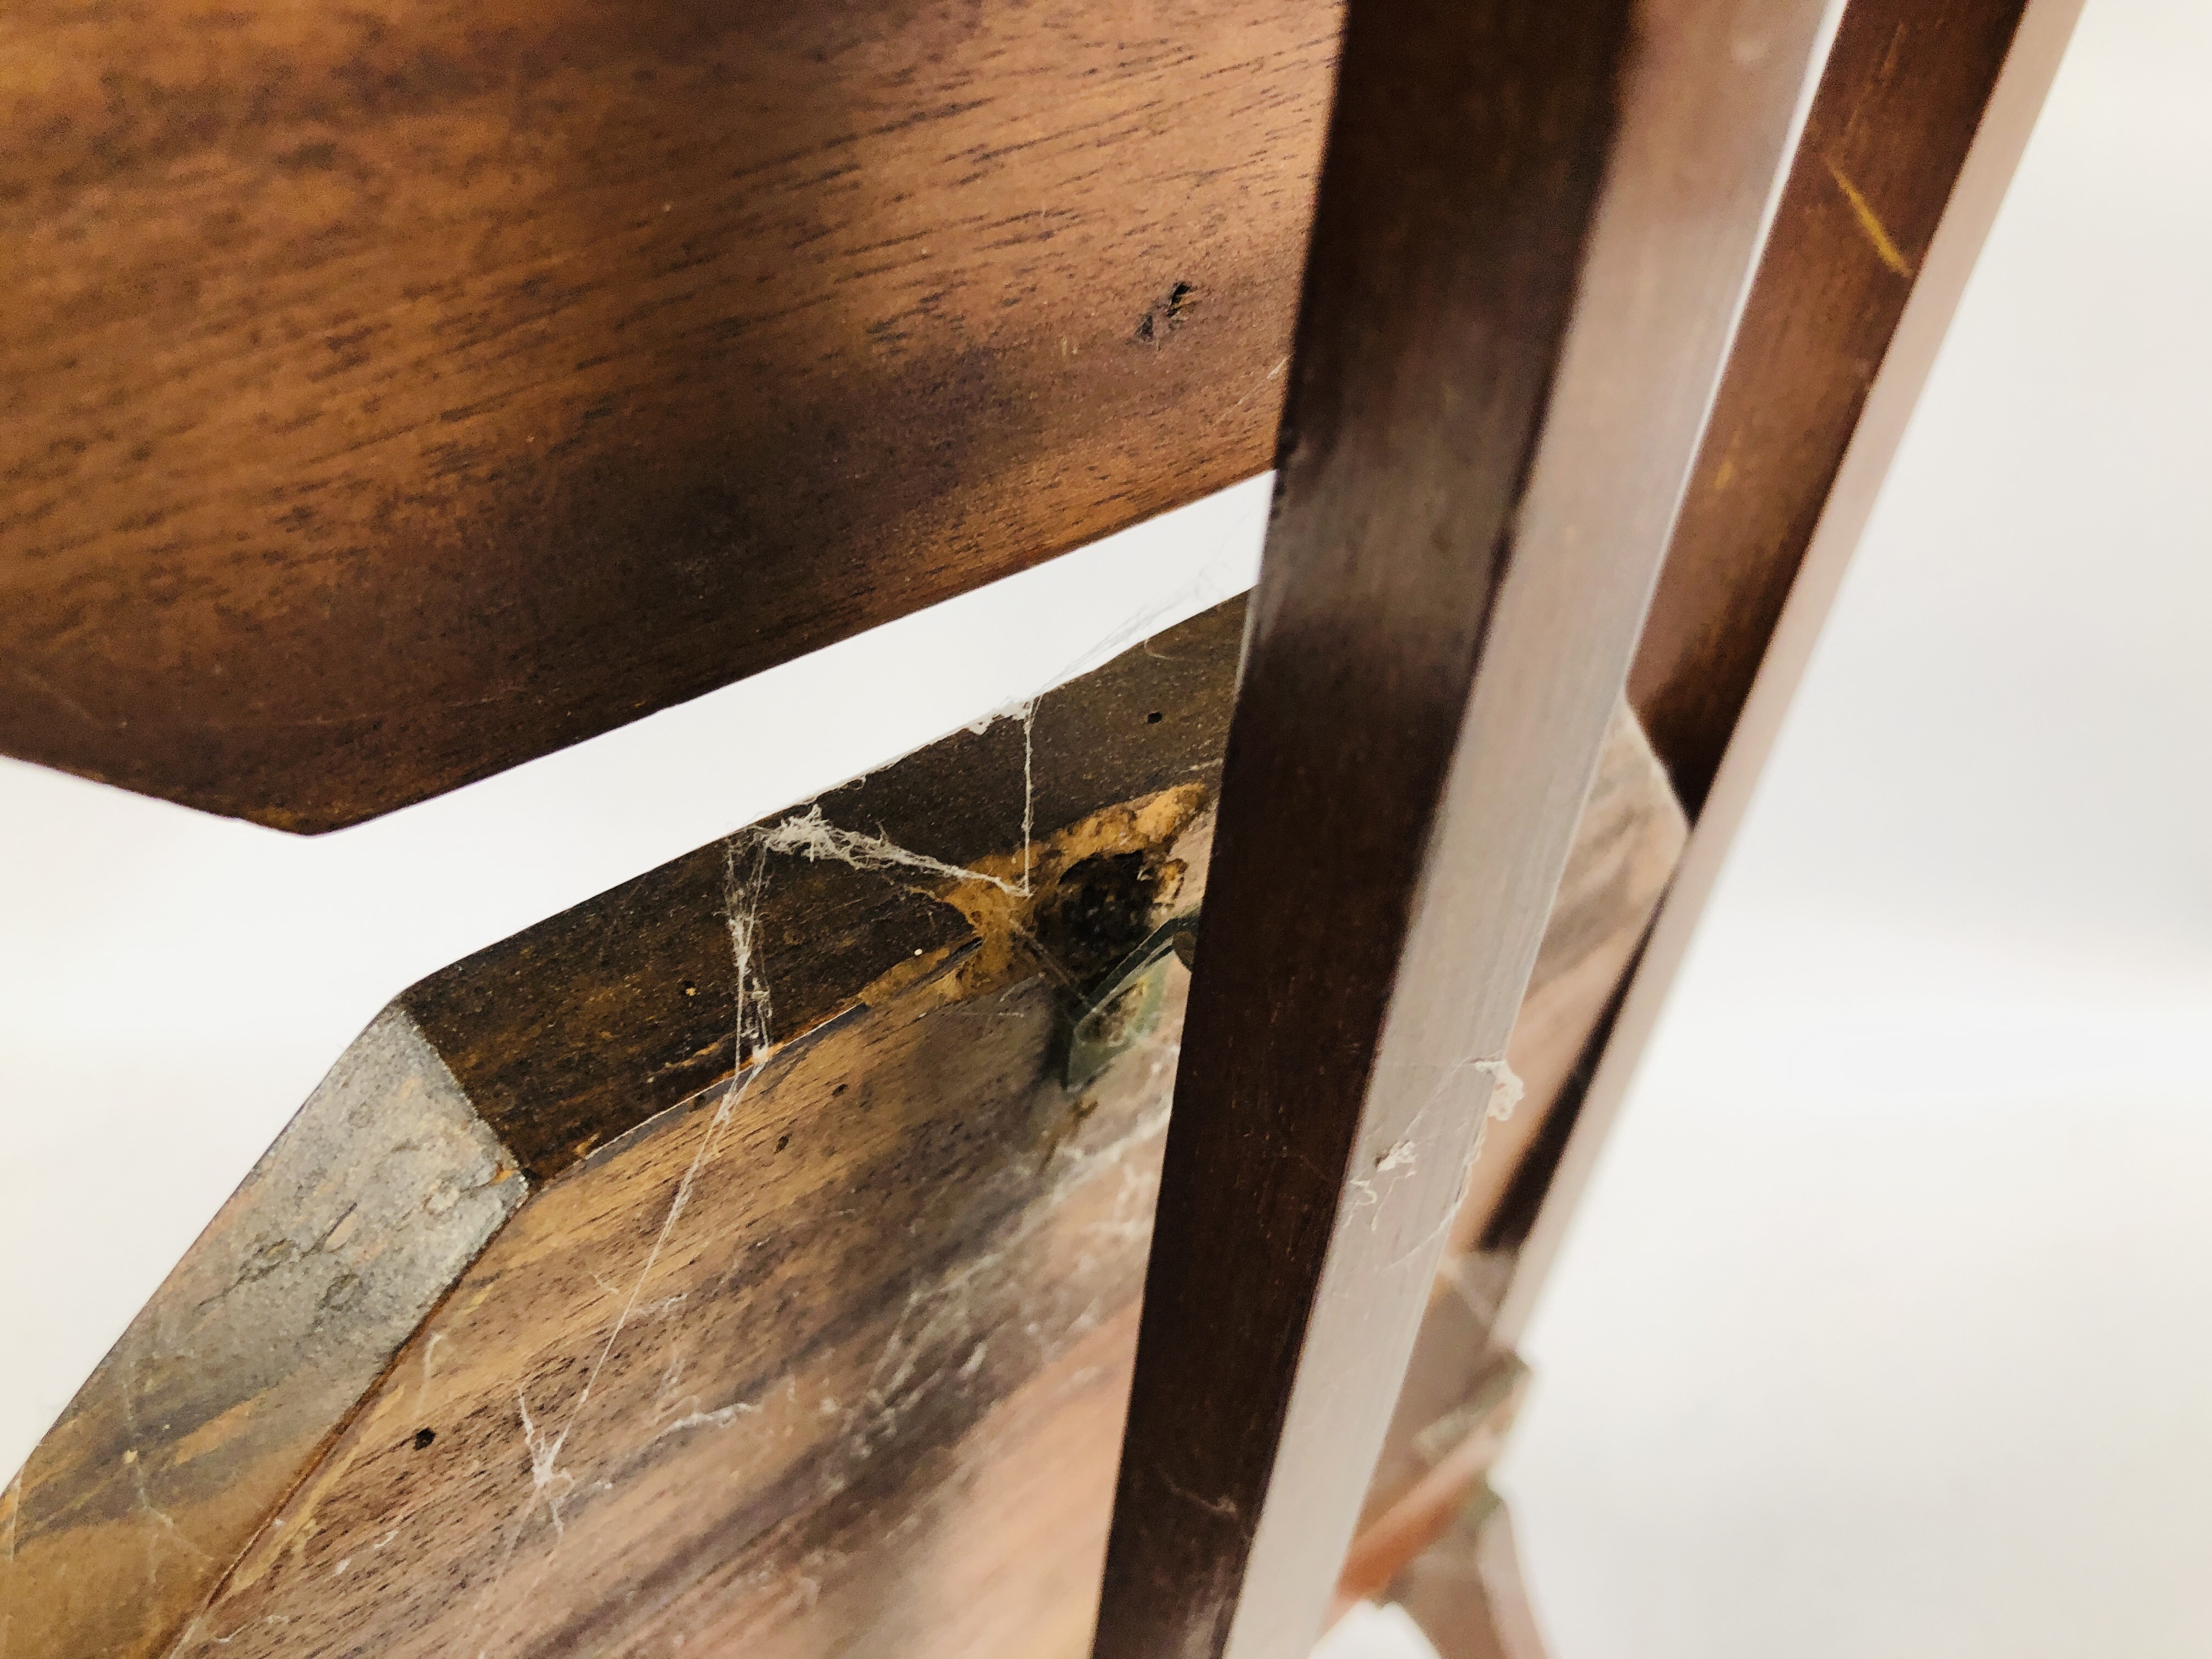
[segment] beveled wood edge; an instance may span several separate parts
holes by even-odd
[[[1447,1259],[1486,1247],[1554,1111],[1568,1104],[1592,1034],[1602,1025],[1618,987],[1631,967],[1687,842],[1688,819],[1633,712],[1624,701],[1620,706],[1584,813],[1609,808],[1621,817],[1617,836],[1603,844],[1586,843],[1581,831],[1554,905],[1554,917],[1579,917],[1583,928],[1602,927],[1602,935],[1583,939],[1583,953],[1571,961],[1551,959],[1568,941],[1563,934],[1556,944],[1550,927],[1508,1044],[1507,1057],[1523,1092],[1512,1113],[1489,1124],[1451,1231]]]
[[[855,857],[778,858],[758,898],[758,921],[779,955],[774,1002],[778,1041],[838,1011],[879,978],[971,936],[971,917],[920,882],[884,882],[881,837],[907,853],[961,866],[1019,850],[1027,817],[1044,837],[1109,805],[1218,774],[1243,621],[1241,595],[1156,633],[1025,705],[1026,714],[961,729],[762,823],[817,820]],[[727,1074],[736,1022],[726,910],[728,839],[695,849],[421,980],[400,998],[533,1180],[550,1178],[596,1146]],[[547,1043],[543,1035],[560,1028],[598,1030],[597,1043]]]
[[[1471,1421],[1490,1372],[1511,1357],[1490,1346],[1489,1325],[1510,1269],[1508,1252],[1481,1248],[1523,1170],[1541,1159],[1540,1149],[1594,1037],[1617,1003],[1616,991],[1639,949],[1686,839],[1687,822],[1660,764],[1625,702],[1617,713],[1506,1053],[1522,1096],[1510,1115],[1486,1122],[1436,1282],[1431,1287],[1341,1577],[1331,1617],[1389,1583],[1447,1523],[1489,1461],[1468,1442],[1483,1425]]]
[[[529,1184],[413,1021],[395,1004],[350,1043],[40,1440],[9,1486],[9,1547],[0,1595],[6,1626],[26,1626],[50,1655],[150,1654],[164,1645],[449,1290],[526,1198]]]
[[[1626,1096],[1869,516],[1965,288],[2021,156],[2080,14],[2084,0],[2030,0],[1939,228],[1870,393],[1751,691],[1623,1002],[1493,1325],[1493,1340],[1502,1346],[1517,1346],[1539,1299],[1607,1133]]]
[[[353,823],[557,750],[1108,535],[1266,468],[1333,55],[1339,0],[1199,0],[1162,34],[1149,5],[707,9],[650,2],[614,18],[588,5],[365,11],[246,0],[211,32],[173,7],[83,11],[34,2],[10,14],[18,132],[3,218],[24,269],[0,352],[14,374],[0,544],[0,746],[32,763],[298,833]]]

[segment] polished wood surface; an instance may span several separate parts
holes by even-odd
[[[907,788],[872,784],[824,799],[825,817],[925,853],[937,874],[889,871],[781,852],[751,914],[760,936],[779,949],[775,1054],[747,1071],[756,1082],[733,1097],[732,1068],[745,1060],[744,1000],[731,969],[729,848],[717,845],[415,988],[383,1030],[376,1051],[349,1057],[413,1109],[454,1096],[465,1103],[421,1168],[378,1164],[374,1147],[309,1146],[292,1164],[264,1165],[0,1502],[9,1540],[8,1628],[64,1656],[158,1651],[182,1630],[209,1655],[293,1651],[309,1629],[384,1652],[452,1650],[472,1639],[495,1651],[655,1650],[677,1638],[722,1640],[744,1634],[763,1652],[811,1653],[871,1645],[915,1653],[1079,1651],[1097,1581],[1106,1498],[1132,1340],[1136,1268],[1151,1161],[1158,1156],[1162,1056],[1171,1052],[1177,1011],[1172,1005],[1141,1066],[1126,1062],[1094,1096],[1069,1102],[1054,1068],[1066,1014],[1066,965],[1048,904],[1002,904],[1019,866],[1053,894],[1091,857],[1137,858],[1149,885],[1133,915],[1182,903],[1204,878],[1203,823],[1233,678],[1235,623],[1214,617],[1197,666],[1190,654],[1154,659],[1184,665],[1182,678],[1137,679],[1127,665],[1113,695],[1048,702],[1026,732],[1017,721],[927,751],[908,766]],[[72,731],[142,772],[120,781],[295,828],[325,828],[628,718],[659,693],[635,690],[652,682],[690,692],[775,658],[746,656],[732,640],[772,636],[804,644],[842,632],[1048,550],[1020,538],[1047,522],[1095,530],[1177,499],[1203,473],[1207,487],[1255,464],[1242,404],[1218,413],[1224,443],[1245,442],[1235,468],[1200,454],[1159,460],[1158,490],[1107,488],[1133,454],[1143,465],[1171,447],[1162,411],[1214,396],[1205,378],[1245,362],[1263,404],[1283,382],[1255,343],[1263,319],[1228,343],[1205,335],[1206,285],[1174,277],[1126,325],[1131,347],[1152,355],[1098,371],[1036,420],[1043,434],[1010,458],[996,452],[977,507],[969,461],[954,464],[959,499],[914,488],[903,461],[882,459],[886,539],[838,556],[896,562],[898,549],[925,550],[915,563],[856,585],[827,621],[758,618],[731,596],[769,594],[758,580],[782,555],[746,568],[741,589],[710,554],[736,516],[690,539],[660,489],[687,470],[726,468],[699,432],[738,431],[755,448],[779,416],[742,409],[741,378],[690,323],[652,337],[663,367],[695,352],[707,366],[662,430],[670,447],[628,458],[605,430],[664,413],[641,388],[615,413],[574,426],[574,440],[549,472],[498,453],[498,434],[441,455],[429,473],[458,493],[429,504],[361,474],[332,475],[306,497],[268,481],[286,465],[285,439],[256,411],[309,410],[300,432],[335,416],[359,423],[399,395],[374,331],[349,345],[301,331],[298,307],[332,302],[331,283],[377,262],[349,231],[318,234],[337,247],[326,270],[313,226],[283,214],[227,228],[211,207],[258,154],[252,120],[226,128],[219,98],[169,95],[155,81],[207,69],[207,85],[274,25],[234,16],[94,94],[99,39],[77,59],[50,51],[12,94],[19,109],[94,109],[115,118],[86,139],[86,123],[50,119],[24,151],[33,161],[83,141],[110,173],[56,164],[41,197],[35,189],[0,198],[0,216],[64,200],[116,238],[101,279],[64,295],[98,348],[68,360],[40,358],[52,334],[0,321],[0,362],[40,371],[11,376],[9,431],[20,438],[52,410],[40,401],[50,384],[88,424],[9,463],[11,494],[0,522],[0,621],[9,663],[0,688],[0,737]],[[1312,1238],[1333,1248],[1363,1184],[1358,1161],[1395,1162],[1397,1139],[1367,1146],[1368,1125],[1328,1119],[1313,1103],[1360,1066],[1333,1049],[1304,1070],[1282,1056],[1358,1025],[1354,1006],[1328,1006],[1346,961],[1370,969],[1392,939],[1403,940],[1419,884],[1401,842],[1419,825],[1392,793],[1427,776],[1432,797],[1447,767],[1449,734],[1436,735],[1448,701],[1434,672],[1458,662],[1466,688],[1484,647],[1485,606],[1510,564],[1502,532],[1486,544],[1453,507],[1451,534],[1471,534],[1480,556],[1453,576],[1479,592],[1479,603],[1418,620],[1438,649],[1396,656],[1387,672],[1335,676],[1330,665],[1361,624],[1405,616],[1389,590],[1401,579],[1411,584],[1421,558],[1310,607],[1263,585],[1255,654],[1263,701],[1285,744],[1293,731],[1332,732],[1338,744],[1277,766],[1277,799],[1319,799],[1322,807],[1244,832],[1278,856],[1255,865],[1238,910],[1278,915],[1246,941],[1246,969],[1263,959],[1249,939],[1261,937],[1275,953],[1264,958],[1268,982],[1291,988],[1276,1030],[1278,1101],[1296,1099],[1254,1133],[1250,1123],[1205,1122],[1218,1155],[1164,1212],[1175,1233],[1166,1267],[1152,1258],[1155,1299],[1162,1276],[1225,1266],[1292,1311],[1267,1331],[1232,1312],[1209,1325],[1202,1308],[1175,1316],[1190,1340],[1171,1382],[1193,1392],[1165,1402],[1140,1376],[1133,1443],[1139,1453],[1205,1425],[1194,1468],[1128,1463],[1121,1471],[1120,1602],[1109,1581],[1106,1652],[1131,1628],[1116,1613],[1146,1582],[1128,1570],[1128,1552],[1158,1564],[1180,1552],[1193,1589],[1156,1626],[1219,1646],[1245,1587],[1222,1564],[1249,1559],[1278,1465],[1298,1353],[1296,1302],[1323,1275]],[[1649,707],[1680,714],[1668,757],[1679,776],[1695,777],[1698,735],[1734,710],[1726,703],[1730,673],[1747,680],[1766,635],[1752,626],[1789,535],[1759,540],[1753,557],[1731,552],[1767,520],[1699,507],[1735,485],[1723,462],[1759,438],[1767,403],[1724,388],[1636,682]],[[1285,504],[1311,524],[1329,466],[1388,479],[1394,466],[1433,461],[1437,446],[1495,444],[1500,425],[1472,434],[1435,409],[1407,414],[1424,396],[1418,376],[1395,378],[1379,351],[1414,352],[1422,343],[1403,314],[1425,272],[1400,242],[1393,279],[1316,265],[1315,289],[1356,319],[1301,365],[1295,383],[1314,401],[1285,433]],[[880,457],[902,453],[908,435],[934,438],[946,386],[940,359],[909,380],[883,368],[943,319],[945,306],[908,319],[912,337],[837,358],[820,384],[866,381],[838,419],[879,420]],[[1901,228],[1859,162],[1825,163],[1817,179],[1801,157],[1775,246],[1822,246],[1835,233],[1797,197],[1825,178],[1850,215],[1856,246],[1891,281],[1917,270],[1909,214]],[[439,110],[491,107],[433,53],[411,59],[421,80],[386,66],[380,80],[356,69],[381,61],[365,46],[331,73],[418,148],[438,150]],[[261,380],[224,368],[228,343],[260,326],[246,298],[219,328],[197,322],[222,284],[180,272],[178,246],[254,249],[264,269],[282,278],[274,323],[252,343],[274,365]],[[471,588],[449,625],[416,615],[394,623],[374,589],[378,562],[359,554],[367,543],[314,543],[316,514],[334,500],[338,538],[401,523],[416,539],[380,543],[421,556],[383,567],[438,593],[438,582]],[[439,1222],[412,1252],[364,1254],[343,1205],[268,1224],[268,1200],[312,1189]],[[845,493],[780,452],[744,486],[782,502],[786,486],[805,498],[793,548],[826,524],[828,539],[867,539]],[[1316,534],[1308,556],[1318,564],[1364,536],[1422,548],[1419,534],[1397,539],[1423,513],[1441,512],[1435,497],[1409,491],[1409,498],[1342,509]],[[1542,413],[1542,319],[1525,316],[1498,337],[1450,350],[1499,349],[1488,393],[1535,387],[1519,404],[1522,431],[1532,434]],[[1924,36],[1899,21],[1880,55],[1862,40],[1856,82],[1871,101],[1836,142],[1850,145],[1883,108],[1901,120],[1913,112],[1881,100],[1922,60],[1899,46]],[[516,374],[551,361],[526,326],[501,336],[507,356],[466,329],[439,362],[445,376]],[[1796,370],[1784,374],[1765,343],[1782,337],[1756,292],[1727,386],[1759,376],[1780,409]],[[56,248],[83,242],[75,221],[16,240],[9,257],[44,305],[65,270]],[[297,541],[193,542],[191,526],[224,523],[241,500],[292,510],[282,534]],[[1499,292],[1541,298],[1539,264],[1562,244],[1516,234],[1492,249]],[[450,338],[456,307],[488,291],[475,275],[386,306],[388,329],[428,306],[428,336]],[[247,452],[258,470],[174,509],[142,504],[185,477],[208,475],[196,455]],[[521,386],[485,410],[461,409],[454,426],[579,406],[570,398],[580,381]],[[799,326],[791,317],[750,320],[732,337],[768,355],[743,359],[742,374],[783,374],[797,361],[777,358]],[[769,1261],[766,1279],[704,1261],[711,1250],[663,1260],[659,1240],[680,1212],[692,1213],[701,1238],[738,1260]],[[305,145],[269,176],[306,191],[338,191],[343,151]],[[1036,793],[1025,797],[1052,858],[1009,839],[1012,768],[1036,761]],[[428,403],[415,405],[416,427],[370,438],[359,453],[411,465],[436,447],[422,432]],[[1243,1173],[1255,1149],[1338,1159],[1333,1176]],[[1279,1386],[1256,1414],[1248,1395],[1202,1386],[1258,1352],[1261,1370]],[[1261,54],[1258,75],[1325,75],[1328,41]],[[246,1362],[266,1329],[295,1332],[305,1362],[279,1376]],[[1989,8],[1939,7],[1928,26],[1988,46],[1996,25]],[[404,193],[387,191],[373,234],[440,252],[431,230],[404,225]],[[1146,378],[1180,346],[1210,338],[1225,356],[1191,369],[1188,382]],[[516,486],[530,511],[471,517],[452,504],[467,491]],[[1523,459],[1483,474],[1495,525],[1527,484]],[[562,327],[582,316],[608,326],[605,286],[556,292]],[[1796,450],[1759,499],[1780,498],[1818,472],[1818,444]],[[836,1331],[806,1325],[796,1285],[820,1273],[826,1310],[849,1316]],[[730,1431],[773,1421],[798,1449],[747,1448],[732,1463]],[[703,549],[687,576],[619,550],[631,545]],[[417,1422],[441,1365],[453,1361],[453,1416]],[[1232,1234],[1260,1218],[1270,1249],[1287,1249],[1253,1270]],[[794,1126],[832,1126],[821,1145],[777,1144],[766,1127],[776,1112]],[[542,20],[471,35],[470,51],[507,51]],[[853,175],[790,173],[790,189],[857,189]],[[718,1356],[715,1382],[737,1387],[696,1398],[684,1389],[706,1376],[697,1355]],[[599,651],[591,630],[639,629],[632,651]],[[690,617],[669,639],[646,638],[647,611]],[[245,684],[224,678],[229,665],[249,660],[289,665]],[[815,1419],[769,1406],[778,1383],[796,1401],[812,1389]],[[1840,380],[1807,371],[1802,384],[1829,410]],[[866,270],[838,278],[852,292],[907,279]],[[571,74],[556,53],[533,64],[532,87]],[[901,13],[886,27],[925,32],[943,23],[936,15]],[[462,1262],[474,1256],[465,1297],[438,1303]],[[550,94],[532,118],[567,121],[574,106]],[[1046,455],[1103,455],[1082,478]],[[69,25],[79,32],[154,14],[107,13]],[[651,226],[601,239],[634,256]],[[368,1296],[380,1322],[335,1326]],[[1796,289],[1799,305],[1839,304],[1831,289]],[[1719,688],[1702,702],[1666,703],[1684,684]],[[1242,249],[1245,228],[1212,222],[1208,232]],[[1158,875],[1173,863],[1190,891],[1167,894]],[[336,386],[287,406],[284,385]],[[687,293],[653,315],[699,318]],[[777,1255],[794,1228],[820,1249]],[[1865,312],[1844,307],[1840,333],[1864,331]],[[796,557],[798,592],[814,580],[811,553]],[[191,401],[215,386],[210,429]],[[1545,821],[1555,829],[1571,806],[1547,798]],[[203,1347],[240,1357],[222,1365],[198,1366]],[[263,57],[311,60],[310,42]],[[1111,143],[1139,147],[1159,135],[1118,133]],[[926,1169],[911,1161],[917,1146],[944,1153]],[[1211,1486],[1216,1459],[1232,1465],[1229,1484]],[[1054,710],[1095,712],[1054,730]],[[922,125],[969,118],[960,108],[930,115]],[[1114,73],[1152,72],[1125,52]],[[1223,955],[1213,923],[1200,961]],[[1799,280],[1771,255],[1771,283]],[[699,269],[720,271],[734,253],[710,254]],[[1378,407],[1407,417],[1393,425],[1367,420]],[[1240,741],[1240,753],[1269,742],[1267,728]],[[1281,130],[1313,109],[1296,97]],[[910,1241],[927,1237],[940,1248],[925,1261]],[[393,1517],[422,1524],[394,1556],[404,1531]],[[1083,258],[1115,264],[1094,239]],[[134,398],[169,396],[149,416]],[[1344,211],[1385,216],[1380,198]],[[706,678],[682,679],[699,661],[713,660]],[[893,143],[913,128],[862,135]],[[1794,201],[1811,229],[1790,231]],[[100,765],[40,756],[102,776]],[[34,36],[52,20],[8,25]],[[1324,395],[1363,387],[1376,401]],[[1132,1495],[1148,1466],[1162,1480]],[[855,1214],[877,1231],[846,1236]],[[982,329],[980,299],[962,329]],[[1234,55],[1226,35],[1212,40],[1224,62]],[[592,561],[611,548],[609,579]],[[1193,181],[1194,196],[1216,186],[1212,175]],[[444,526],[436,537],[416,533],[422,523]],[[633,544],[629,532],[642,523],[650,533]]]
[[[1623,705],[1608,732],[1534,967],[1507,1047],[1507,1057],[1522,1094],[1510,1115],[1487,1123],[1449,1241],[1452,1252],[1472,1250],[1486,1241],[1503,1200],[1563,1097],[1632,963],[1682,852],[1688,828],[1681,809],[1633,714]]]
[[[1490,1324],[1512,1266],[1510,1250],[1488,1248],[1503,1200],[1518,1188],[1532,1148],[1541,1146],[1579,1061],[1602,1028],[1677,863],[1687,830],[1682,811],[1631,713],[1623,705],[1610,729],[1506,1051],[1520,1097],[1506,1115],[1488,1120],[1469,1164],[1468,1182],[1364,1495],[1338,1589],[1338,1606],[1378,1593],[1444,1531],[1484,1478],[1511,1413],[1498,1382],[1508,1375],[1517,1395],[1519,1364],[1492,1344]]]
[[[1631,699],[1692,814],[1702,806],[1977,129],[2026,3],[2022,0],[1850,0],[1823,71],[1722,385],[1631,678]]]
[[[1629,9],[1601,3],[1514,15],[1504,7],[1356,2],[1349,14],[1285,416],[1276,501],[1227,757],[1213,902],[1206,917],[1153,1248],[1096,1649],[1101,1659],[1220,1654],[1229,1644],[1397,974],[1434,820],[1506,567],[1512,526],[1559,356],[1613,117],[1613,79]],[[1452,1099],[1480,1115],[1492,1078]]]
[[[2027,0],[1999,72],[1972,119],[1973,135],[1834,477],[1820,517],[1732,731],[1711,790],[1698,812],[1679,868],[1586,1081],[1571,1085],[1577,1108],[1492,1322],[1494,1339],[1510,1346],[1526,1329],[1590,1176],[1656,1026],[1765,768],[1960,301],[2031,136],[2082,8],[2082,0]]]
[[[0,16],[0,750],[193,805],[303,831],[348,823],[558,748],[1046,557],[1261,470],[1271,452],[1338,27],[1330,0],[1122,0],[1079,8],[871,0],[857,7],[488,4],[27,1]]]
[[[1279,1659],[1311,1643],[1338,1573],[1564,860],[1719,374],[1817,33],[1818,9],[1661,5],[1630,7],[1498,8],[1378,3],[1350,9],[1285,417],[1277,496],[1225,767],[1213,897],[1203,926],[1152,1255],[1097,1638],[1100,1659],[1211,1655]]]

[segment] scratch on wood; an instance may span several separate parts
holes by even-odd
[[[1830,174],[1846,199],[1863,234],[1882,264],[1895,274],[1909,279],[1913,274],[1911,266],[1868,200],[1833,160],[1826,162]]]

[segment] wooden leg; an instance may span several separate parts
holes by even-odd
[[[1851,0],[1828,53],[1678,521],[1630,681],[1632,698],[1689,811],[1701,808],[1884,357],[1921,270],[2021,19],[2025,0]]]
[[[1765,8],[1753,22],[1709,0],[1516,7],[1356,0],[1350,11],[1286,407],[1273,526],[1254,602],[1154,1243],[1096,1648],[1101,1659],[1224,1654],[1261,1659],[1301,1653],[1321,1624],[1504,1052],[1504,1047],[1725,354],[1820,22],[1816,4]]]
[[[1437,1650],[1440,1659],[1547,1659],[1547,1651],[1522,1578],[1517,1547],[1509,1508],[1485,1485],[1464,1505],[1444,1534],[1406,1567],[1390,1586],[1390,1597],[1406,1608]]]
[[[1877,218],[1909,227],[1890,234],[1914,274],[1907,293],[1884,302],[1888,331],[1867,350],[1832,466],[1779,469],[1767,488],[1795,500],[1802,542],[1765,549],[1718,534],[1692,495],[1679,528],[1638,665],[1661,756],[1693,787],[1695,756],[1710,751],[1718,764],[1694,810],[1693,832],[1583,1097],[1571,1105],[1514,1238],[1518,1256],[1492,1334],[1510,1346],[1524,1328],[1601,1144],[1625,1095],[1958,301],[2024,148],[2081,8],[2081,0],[2030,0],[2006,34],[2003,9],[1986,1],[1915,11],[1875,35],[1893,46],[1917,34],[1925,48],[1911,76],[1870,39],[1849,55],[1856,12],[1885,15],[1861,0],[1846,18],[1807,130],[1808,146],[1828,127],[1845,133],[1895,113],[1900,147],[1927,146],[1932,167],[1945,165],[1934,222],[1913,221],[1887,193],[1859,193]],[[1758,285],[1808,296],[1818,279],[1792,264],[1816,259],[1827,237],[1809,215],[1796,227],[1779,220]],[[1724,386],[1698,471],[1717,481],[1729,443],[1751,441],[1725,422],[1730,408],[1748,409],[1759,396]],[[1669,588],[1686,612],[1691,592],[1704,591],[1724,623],[1707,626],[1700,645],[1668,624]],[[1705,662],[1712,695],[1671,717],[1662,704],[1684,663]],[[1771,390],[1781,383],[1754,339],[1745,340],[1730,364],[1729,378]],[[1823,427],[1833,388],[1798,386],[1806,431]],[[1773,559],[1782,561],[1782,586],[1771,603],[1758,595]],[[1725,639],[1763,605],[1768,607],[1754,638]],[[1942,149],[1945,132],[1971,138],[1962,151]],[[1763,307],[1756,289],[1745,322],[1748,329]],[[1824,124],[1819,100],[1833,98],[1837,107]],[[1856,63],[1864,82],[1855,86],[1843,70]],[[1793,194],[1808,174],[1802,152]],[[1901,200],[1908,204],[1925,190],[1916,180]],[[1737,524],[1731,534],[1750,538],[1757,527]],[[1992,39],[2002,45],[2000,60],[1986,55]],[[1966,110],[1930,107],[1939,99]],[[1741,660],[1748,678],[1730,678]]]
[[[1902,0],[1850,0],[1826,57],[1707,428],[1629,684],[1672,781],[1692,807],[1704,802],[1897,327],[1927,260],[2020,25],[2024,0],[1962,0],[1932,7]],[[1466,1492],[1437,1481],[1458,1449],[1428,1443],[1463,1417],[1497,1361],[1492,1322],[1615,1030],[1638,945],[1682,847],[1671,796],[1641,832],[1648,854],[1600,860],[1590,823],[1605,799],[1633,799],[1635,769],[1610,761],[1587,809],[1578,878],[1571,864],[1549,931],[1560,945],[1594,931],[1569,915],[1578,891],[1613,904],[1610,942],[1547,978],[1540,960],[1510,1050],[1528,1097],[1509,1127],[1488,1136],[1403,1386],[1346,1571],[1346,1593],[1374,1593],[1448,1523]],[[1681,888],[1671,901],[1671,936],[1679,936],[1691,891]],[[2039,6],[2028,45],[2050,30],[2047,8]]]

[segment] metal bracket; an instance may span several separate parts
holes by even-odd
[[[1066,1074],[1066,1087],[1073,1090],[1083,1088],[1156,1027],[1165,998],[1170,956],[1189,968],[1194,958],[1198,912],[1194,909],[1179,914],[1161,924],[1118,965],[1106,981],[1077,1011],[1069,1042]]]

